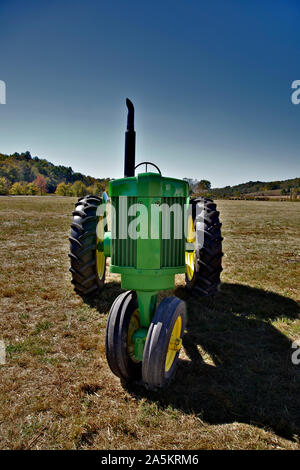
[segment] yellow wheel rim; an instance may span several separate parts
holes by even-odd
[[[195,257],[195,250],[193,251],[187,251],[185,252],[185,256],[186,272],[188,280],[192,279],[194,275]],[[188,220],[188,228],[187,243],[195,243],[195,232],[193,220],[191,215],[189,215]]]
[[[105,258],[103,248],[99,252],[98,248],[99,244],[103,247],[104,237],[104,230],[103,217],[100,217],[96,230],[96,261],[96,266],[97,272],[99,279],[102,279],[104,275],[105,271]]]
[[[186,250],[185,255],[186,272],[188,280],[190,280],[193,278],[194,274],[195,256],[195,251],[191,252],[187,252]]]
[[[138,362],[135,356],[134,349],[134,345],[133,336],[136,330],[140,329],[140,320],[139,313],[138,309],[135,309],[130,319],[128,330],[127,342],[128,350],[128,354],[132,361],[137,362]]]
[[[181,335],[182,325],[182,320],[181,316],[179,316],[176,321],[172,331],[171,337],[169,342],[165,365],[165,372],[169,371],[174,361],[177,354],[180,350],[182,343]]]

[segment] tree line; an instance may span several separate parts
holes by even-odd
[[[78,172],[74,172],[72,168],[61,165],[55,165],[45,159],[40,159],[38,156],[32,157],[29,151],[20,154],[16,153],[10,155],[0,154],[0,194],[25,195],[41,195],[54,193],[61,196],[74,196],[79,197],[89,194],[99,195],[103,190],[108,191],[109,178],[95,178]],[[300,178],[296,178],[282,181],[265,182],[257,181],[251,181],[233,186],[228,186],[221,188],[211,188],[211,182],[205,179],[200,180],[187,178],[182,178],[189,183],[191,196],[205,196],[215,198],[230,198],[251,197],[251,195],[259,194],[269,196],[274,190],[279,195],[289,196],[297,198],[300,193]]]
[[[84,175],[78,172],[74,172],[72,168],[60,165],[55,165],[45,159],[41,159],[36,156],[34,158],[28,151],[20,154],[16,153],[10,155],[0,154],[0,194],[25,195],[40,195],[54,193],[63,196],[74,196],[79,197],[88,194],[99,194],[108,188],[109,178],[104,178],[100,179]]]
[[[239,198],[250,197],[258,194],[264,196],[276,195],[289,196],[296,199],[300,193],[300,178],[297,178],[279,181],[268,182],[254,181],[256,182],[251,181],[237,185],[220,188],[211,188],[211,184],[210,181],[204,179],[199,181],[196,179],[183,178],[189,183],[191,194],[194,196],[203,196],[221,199],[232,198]]]

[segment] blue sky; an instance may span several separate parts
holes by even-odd
[[[157,164],[166,176],[202,178],[208,179],[217,187],[253,180],[272,180],[300,177],[300,107],[291,103],[291,83],[300,78],[300,4],[298,0],[218,0],[202,1],[154,0],[150,1],[54,0],[0,0],[0,79],[7,83],[7,103],[0,106],[0,152],[9,153],[26,151],[57,164],[71,166],[75,170],[98,177],[119,177],[123,176],[124,136],[126,120],[125,100],[127,96],[134,102],[136,111],[137,161],[150,160]]]

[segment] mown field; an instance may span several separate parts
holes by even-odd
[[[109,370],[105,357],[105,329],[108,312],[115,297],[121,292],[118,275],[107,274],[107,286],[99,299],[84,301],[73,292],[68,271],[68,233],[74,199],[54,197],[0,197],[0,239],[1,261],[0,284],[0,338],[6,345],[6,364],[0,365],[0,449],[300,449],[300,367],[291,363],[292,342],[300,337],[299,295],[300,277],[300,203],[286,202],[219,201],[224,237],[224,268],[220,292],[213,300],[190,297],[184,290],[183,276],[177,276],[175,294],[187,301],[189,320],[177,375],[170,387],[162,392],[148,392],[138,385],[124,386]],[[165,291],[160,297],[171,294]]]

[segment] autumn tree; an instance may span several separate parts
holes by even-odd
[[[211,185],[210,181],[206,180],[200,180],[194,189],[193,192],[196,194],[200,194],[204,195],[205,194],[210,190],[211,186]]]
[[[26,186],[25,190],[27,195],[36,195],[38,193],[39,189],[35,184],[36,183],[28,183]]]
[[[43,175],[39,174],[34,181],[34,183],[38,188],[40,192],[40,195],[45,194],[46,192],[47,183],[45,177]]]
[[[68,196],[72,195],[71,190],[71,184],[67,184],[63,182],[59,184],[58,185],[56,189],[55,194],[61,196]]]
[[[25,193],[25,189],[24,185],[23,185],[19,182],[15,182],[12,186],[9,191],[9,194],[14,195],[24,195]]]
[[[75,181],[71,187],[71,191],[74,196],[81,197],[86,195],[87,193],[87,187],[81,181],[77,180],[78,181]]]
[[[204,191],[202,190],[207,190],[211,189],[211,182],[207,180],[203,180],[205,179],[201,180],[200,180],[197,186],[197,189],[201,191],[201,190]]]
[[[10,185],[9,181],[4,177],[0,177],[0,193],[1,195],[5,195],[9,193]]]
[[[88,186],[87,189],[88,194],[96,195],[97,196],[101,196],[101,195],[105,189],[105,187],[104,183],[100,182],[97,182],[92,185]]]

